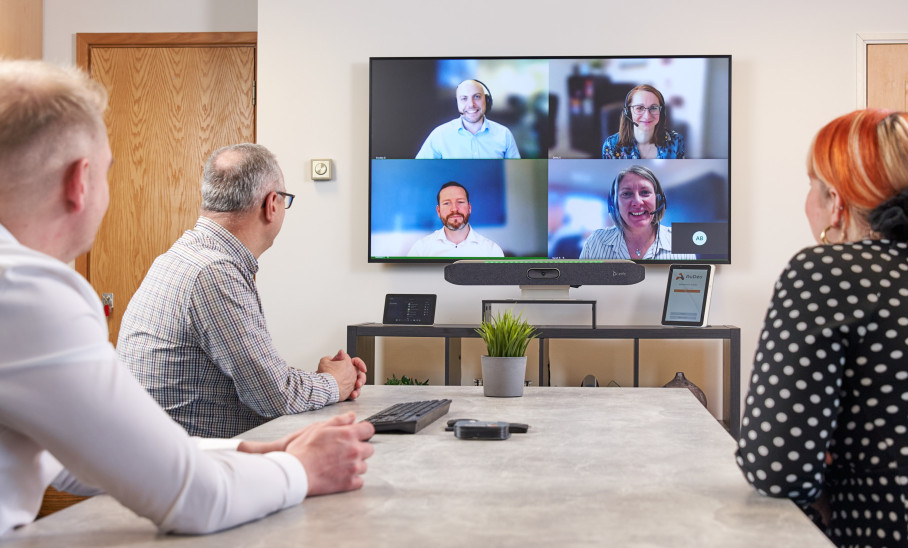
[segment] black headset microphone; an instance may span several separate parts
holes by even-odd
[[[628,105],[628,102],[630,98],[630,95],[633,89],[627,93],[624,103],[623,114],[635,127],[639,127],[639,124],[634,121],[630,114],[630,109]]]
[[[615,202],[619,181],[627,171],[621,171],[613,180],[611,189],[606,198],[607,206],[610,213],[619,211]],[[645,212],[652,217],[653,216],[664,209],[667,204],[667,199],[663,191],[656,193],[657,206],[654,210]]]
[[[492,107],[492,97],[491,93],[489,89],[483,82],[476,79],[471,79],[480,84],[484,88],[485,100],[486,105],[485,106],[485,114],[491,111]]]
[[[657,200],[659,204],[654,210],[650,211],[644,211],[644,213],[650,216],[653,216],[665,208],[665,200],[663,195],[657,195]]]
[[[657,213],[665,208],[666,202],[665,197],[664,199],[664,194],[660,194],[662,195],[657,195],[657,199],[659,204],[653,211],[647,212],[650,216],[654,216]]]

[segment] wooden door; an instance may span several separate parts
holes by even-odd
[[[204,42],[205,35],[79,35],[80,40],[92,41],[83,60],[93,78],[103,84],[110,94],[110,106],[105,116],[114,160],[109,176],[110,205],[91,251],[77,261],[77,266],[99,294],[113,294],[114,305],[109,320],[110,340],[116,342],[123,313],[154,259],[169,248],[184,231],[193,227],[201,204],[200,181],[205,159],[214,149],[228,144],[255,141],[255,111],[254,106],[255,60],[254,33],[238,33],[241,42],[252,34],[252,43],[229,44]],[[159,43],[120,44],[130,36],[139,41],[157,37]],[[213,37],[223,42],[223,33]]]
[[[876,108],[884,108],[901,111],[908,111],[908,43],[882,43],[878,44],[867,44],[866,48],[867,68],[867,107]]]
[[[41,59],[43,46],[43,0],[0,0],[0,57],[11,59]]]

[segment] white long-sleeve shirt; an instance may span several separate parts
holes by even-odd
[[[71,490],[104,490],[133,511],[153,521],[162,532],[205,533],[230,527],[302,502],[308,487],[305,470],[297,459],[286,453],[254,455],[227,450],[204,450],[158,406],[117,359],[98,298],[84,278],[58,260],[23,246],[0,224],[0,537],[11,529],[34,520],[46,488],[52,481]],[[236,440],[220,444],[236,448]]]

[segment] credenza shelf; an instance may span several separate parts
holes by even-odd
[[[540,385],[549,385],[549,341],[560,339],[600,339],[633,340],[633,370],[634,386],[639,386],[639,344],[641,340],[723,340],[723,368],[722,383],[723,405],[721,420],[728,428],[733,437],[737,437],[740,430],[740,327],[724,325],[699,328],[663,326],[534,326],[538,329],[537,343],[539,347],[539,373]],[[461,385],[461,339],[466,338],[480,338],[475,329],[479,326],[474,324],[390,325],[375,323],[361,323],[347,326],[347,350],[350,355],[362,358],[369,364],[375,364],[375,337],[406,337],[443,338],[445,347],[445,385]],[[367,373],[367,384],[375,384],[374,368],[370,367]]]

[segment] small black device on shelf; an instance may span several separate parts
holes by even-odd
[[[452,399],[436,399],[435,400],[415,401],[398,403],[388,407],[364,420],[373,424],[376,433],[393,432],[413,434],[421,430],[448,412]]]
[[[386,294],[382,324],[404,325],[432,325],[434,320],[437,296],[433,294]]]
[[[703,327],[707,325],[711,293],[715,269],[714,265],[696,265],[685,264],[670,266],[662,317],[662,325],[671,326]]]

